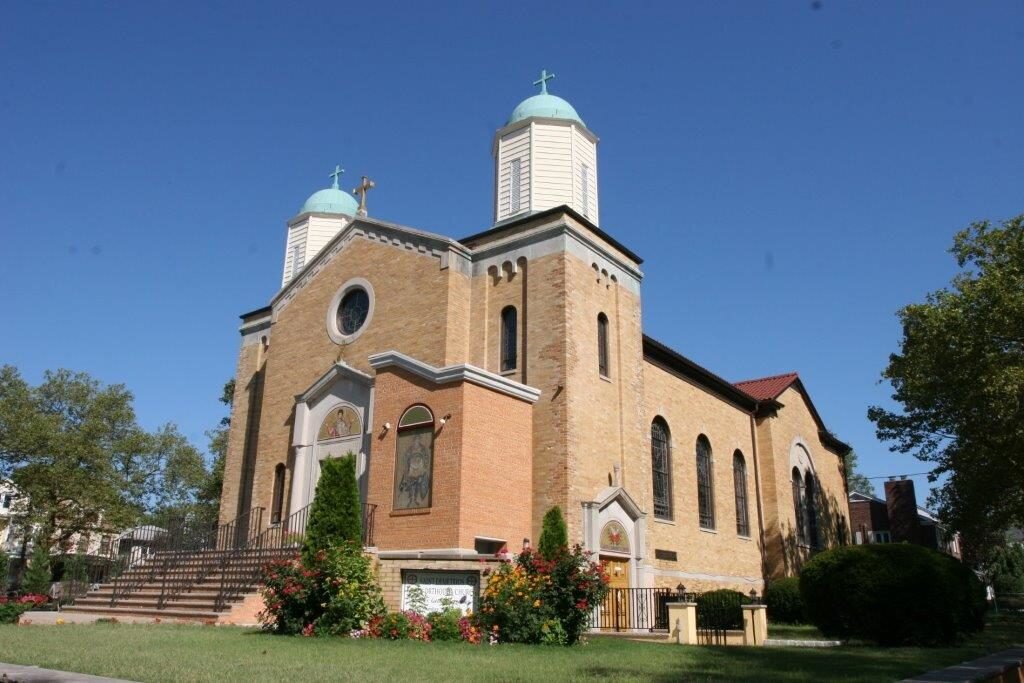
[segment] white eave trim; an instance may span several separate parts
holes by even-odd
[[[373,384],[373,378],[369,375],[342,362],[337,362],[328,371],[317,380],[305,391],[295,396],[297,403],[307,403],[316,398],[334,383],[335,379],[341,376],[347,376],[357,381],[367,384]]]
[[[460,364],[437,368],[399,352],[392,350],[368,356],[369,363],[375,369],[397,367],[438,384],[463,381],[478,385],[534,404],[541,396],[541,390],[524,384],[519,383],[469,364]]]

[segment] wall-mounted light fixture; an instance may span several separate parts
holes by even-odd
[[[445,425],[451,418],[452,417],[451,413],[449,413],[440,418],[439,422],[441,426]]]

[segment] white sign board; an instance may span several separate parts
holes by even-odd
[[[403,572],[402,599],[402,610],[413,609],[419,596],[425,604],[425,613],[441,611],[447,606],[458,609],[464,614],[475,609],[474,601],[479,588],[479,574],[468,572],[409,571]]]

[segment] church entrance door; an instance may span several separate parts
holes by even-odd
[[[606,556],[601,556],[601,560],[605,563],[606,571],[609,577],[609,593],[602,607],[602,627],[620,630],[631,628],[630,561],[626,558]]]

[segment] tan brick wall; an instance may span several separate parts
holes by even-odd
[[[436,257],[357,238],[327,264],[320,272],[280,313],[273,325],[271,344],[268,352],[253,490],[253,505],[271,507],[274,469],[279,463],[287,463],[290,477],[293,465],[290,445],[296,395],[304,391],[338,360],[373,375],[367,359],[373,353],[393,349],[434,365],[445,365],[447,351],[446,322],[449,311],[448,285],[457,278],[441,268]],[[329,338],[326,327],[327,310],[337,290],[352,277],[363,277],[371,283],[375,297],[373,318],[359,337],[349,345],[337,345]]]
[[[227,523],[243,512],[240,508],[247,497],[241,490],[245,482],[251,481],[256,455],[259,416],[262,399],[262,377],[258,372],[263,363],[262,344],[253,344],[241,347],[235,374],[235,389],[233,397],[227,451],[225,457],[224,476],[219,516],[222,523]]]
[[[824,548],[849,542],[849,507],[841,457],[824,446],[819,437],[819,428],[801,393],[791,386],[777,398],[783,405],[776,417],[766,418],[759,426],[759,446],[766,468],[770,468],[774,486],[765,492],[766,517],[772,524],[766,526],[766,547],[769,576],[791,575],[798,571],[810,552],[796,542],[795,508],[792,495],[791,480],[790,449],[798,437],[807,445],[821,489],[822,504],[818,509],[819,537]]]
[[[706,575],[719,578],[697,579],[666,575],[656,577],[656,585],[673,587],[680,582],[695,590],[730,586],[747,593],[752,585],[739,578],[760,578],[762,574],[753,447],[749,413],[727,402],[705,390],[650,363],[644,363],[644,392],[645,412],[644,445],[628,463],[645,478],[630,489],[648,512],[646,559],[659,571]],[[664,521],[654,518],[651,457],[650,424],[658,415],[664,419],[670,429],[670,470],[672,474],[672,521]],[[701,434],[708,438],[712,448],[715,531],[702,530],[699,523],[696,458],[696,441]],[[738,536],[732,456],[737,449],[743,454],[747,469],[746,487],[750,533],[748,537]],[[655,548],[677,551],[676,562],[654,559]]]

